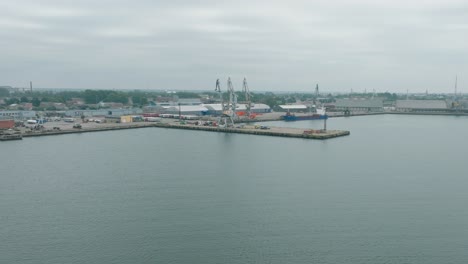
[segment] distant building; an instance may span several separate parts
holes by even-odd
[[[335,103],[335,110],[342,111],[354,111],[375,112],[382,112],[383,110],[383,100],[379,98],[374,98],[376,99],[337,99]]]
[[[67,104],[71,106],[80,106],[85,104],[83,100],[84,99],[78,98],[71,98],[68,102],[67,100]]]
[[[160,105],[152,106],[148,106],[144,107],[144,112],[147,113],[170,114],[178,115],[180,110],[181,115],[195,115],[199,116],[208,115],[221,115],[223,111],[221,104],[211,104],[189,105],[183,105],[181,104],[179,109],[179,105],[162,106]],[[251,109],[251,113],[256,113],[258,114],[271,112],[271,108],[265,104],[252,104]],[[246,104],[237,104],[236,112],[240,115],[246,112],[247,108]]]
[[[461,108],[466,110],[467,108],[468,110],[468,100],[460,100],[458,103],[458,104]]]
[[[143,112],[146,113],[162,113],[166,108],[164,106],[151,104],[143,107]]]
[[[264,104],[252,104],[250,109],[251,113],[261,114],[262,113],[267,113],[271,112],[271,109],[268,105]],[[220,104],[203,104],[204,108],[205,107],[209,110],[208,113],[210,115],[221,115],[222,113],[222,105]],[[239,114],[245,113],[247,109],[247,105],[245,104],[237,104],[236,112]]]
[[[50,102],[41,102],[39,107],[44,108],[50,108],[58,110],[66,110],[68,109],[66,105],[62,103]]]
[[[398,112],[446,112],[450,109],[449,108],[446,101],[444,100],[397,100],[396,103],[395,110]]]
[[[17,110],[9,111],[11,110],[4,111],[0,110],[0,118],[12,118],[16,120],[23,120],[33,118],[37,117],[36,116],[36,112],[34,111],[25,111]]]
[[[24,109],[24,110],[28,110],[29,111],[33,109],[33,107],[32,103],[23,103],[21,104]]]
[[[152,104],[159,106],[171,106],[186,105],[201,105],[202,103],[201,99],[199,98],[187,98],[167,97],[159,97],[155,100],[157,101]]]
[[[201,105],[202,103],[201,99],[199,98],[180,98],[176,101],[172,103],[174,103],[174,105],[179,105],[177,104],[184,105]]]
[[[179,109],[181,114],[182,115],[193,115],[202,116],[208,114],[208,110],[205,106],[199,105],[181,105],[179,106],[169,106],[164,109],[163,113],[166,114],[172,114],[176,115],[179,114]]]
[[[19,104],[12,104],[8,106],[8,109],[11,110],[21,110],[18,108],[22,106]]]
[[[100,107],[107,108],[121,108],[125,105],[123,103],[111,102],[100,102],[99,105]]]
[[[153,102],[152,104],[161,106],[165,105],[167,106],[171,104],[170,102],[174,101],[174,98],[172,97],[164,97],[158,96]]]

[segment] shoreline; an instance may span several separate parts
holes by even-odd
[[[262,129],[256,128],[250,123],[259,123],[273,121],[282,121],[281,117],[267,117],[263,119],[247,120],[240,120],[239,123],[245,123],[241,127],[225,128],[187,124],[180,124],[177,119],[168,119],[161,122],[154,122],[122,123],[118,124],[112,123],[107,123],[86,127],[86,123],[81,123],[84,127],[80,129],[76,129],[69,127],[64,128],[60,130],[49,130],[25,132],[21,133],[22,138],[71,134],[95,132],[112,131],[126,129],[151,128],[149,127],[174,129],[193,130],[223,133],[230,133],[283,137],[311,139],[317,139],[321,140],[350,135],[350,131],[342,130],[328,130],[324,132],[296,128],[276,127],[272,127],[268,129]],[[440,113],[428,112],[430,113],[414,112],[410,113],[406,112],[377,112],[375,113],[357,113],[346,116],[341,114],[335,115],[330,115],[329,118],[342,117],[391,114],[400,115],[418,115],[457,116],[468,116],[468,114],[460,113]]]

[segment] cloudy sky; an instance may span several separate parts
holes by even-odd
[[[251,90],[292,91],[312,91],[318,82],[322,91],[366,91],[425,92],[453,92],[456,73],[459,90],[468,93],[468,0],[327,0],[291,1],[277,0],[261,1],[245,0],[229,1],[215,0],[203,1],[181,0],[162,1],[154,0],[30,0],[0,1],[0,85],[27,86],[30,80],[38,87],[61,88],[164,89],[180,89],[189,90],[214,89],[215,79],[220,78],[224,82],[230,75],[236,89],[240,89],[243,77],[247,77]]]

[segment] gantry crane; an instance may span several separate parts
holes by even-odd
[[[229,116],[229,118],[230,122],[228,126],[232,126],[234,125],[234,121],[237,117],[236,113],[237,107],[237,96],[235,93],[231,80],[229,76],[227,83],[229,96],[229,101],[227,106],[227,110],[225,113],[225,115]]]
[[[251,114],[251,106],[252,108],[251,95],[248,86],[246,78],[244,78],[243,83],[243,90],[245,97],[246,112],[245,115],[248,118],[250,118]]]
[[[216,86],[215,91],[219,93],[220,95],[221,104],[222,110],[222,114],[219,119],[218,122],[218,126],[221,127],[233,127],[234,125],[234,121],[237,117],[236,113],[237,103],[237,95],[235,94],[233,86],[230,78],[228,78],[227,84],[229,96],[229,99],[226,103],[222,97],[222,94],[219,79],[216,82]]]
[[[222,110],[223,112],[225,109],[225,104],[223,99],[222,90],[221,92],[220,82],[218,78],[216,81],[216,85],[215,92],[218,92],[219,96],[219,100],[221,104]]]
[[[221,106],[221,113],[222,113],[218,119],[218,126],[223,127],[225,127],[227,124],[227,119],[224,115],[224,113],[227,109],[223,97],[222,93],[219,79],[217,79],[216,82],[215,93],[216,91],[219,95],[219,99]]]

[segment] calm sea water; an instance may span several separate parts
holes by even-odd
[[[173,130],[155,128],[32,138],[27,138],[20,142],[0,142],[0,263],[205,263],[468,263],[468,157],[468,118],[457,117],[380,115],[373,116],[329,119],[328,129],[349,129],[352,136],[325,141]],[[303,121],[292,123],[273,122],[268,124],[317,128],[322,126],[322,121]]]

